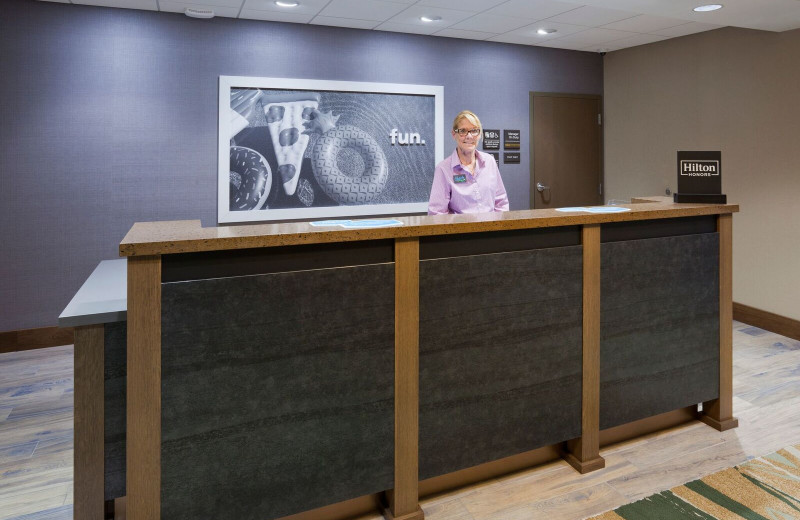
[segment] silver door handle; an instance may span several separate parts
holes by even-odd
[[[542,184],[541,182],[537,182],[536,184],[536,188],[538,192],[542,192],[546,190],[550,190],[550,187]]]

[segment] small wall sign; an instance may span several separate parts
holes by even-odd
[[[499,165],[500,164],[499,157],[499,152],[488,152],[494,159],[496,163],[497,164]]]
[[[673,197],[675,202],[714,203],[726,203],[726,197],[721,190],[721,151],[677,151],[678,188]]]
[[[504,152],[504,163],[509,164],[519,164],[520,162],[520,153],[518,152]]]
[[[484,150],[500,150],[500,130],[483,129],[483,146]]]
[[[511,150],[516,150],[520,149],[520,130],[504,130],[504,149]]]

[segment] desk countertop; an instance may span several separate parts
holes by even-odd
[[[554,209],[541,209],[479,214],[391,217],[402,222],[401,226],[367,229],[348,229],[312,226],[308,222],[202,227],[200,220],[135,223],[120,245],[120,256],[136,256],[294,245],[425,236],[590,224],[734,213],[740,211],[737,204],[699,204],[673,203],[669,197],[645,197],[633,199],[633,203],[621,206],[631,210],[621,213],[560,212]]]

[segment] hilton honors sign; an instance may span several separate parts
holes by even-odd
[[[677,155],[678,171],[678,189],[674,196],[674,202],[717,203],[726,203],[726,196],[721,193],[721,151],[679,151]]]

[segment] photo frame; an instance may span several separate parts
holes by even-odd
[[[443,159],[443,86],[438,86],[259,77],[219,76],[218,223],[328,219],[340,217],[379,216],[426,212],[434,168]]]

